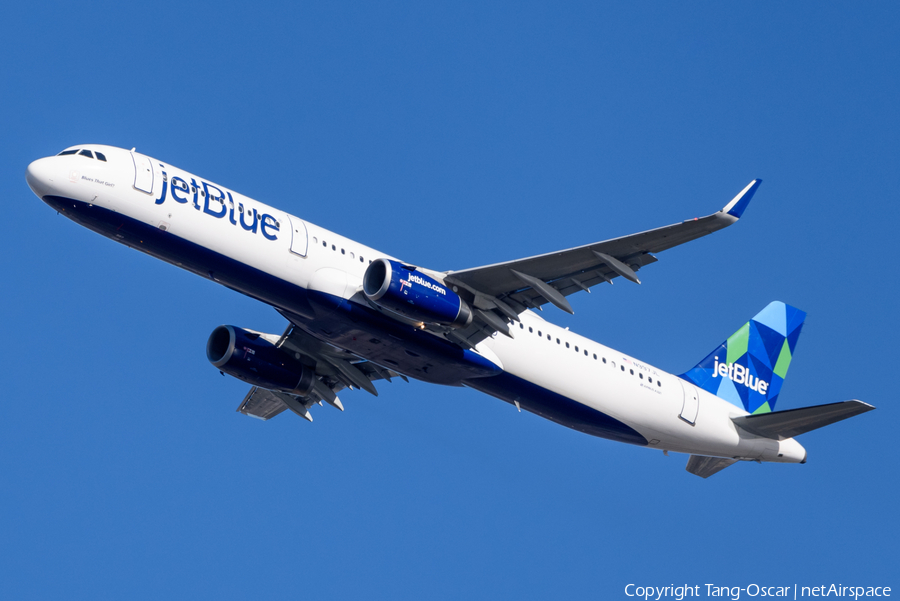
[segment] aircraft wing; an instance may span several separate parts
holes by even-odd
[[[345,388],[361,388],[377,397],[378,393],[372,382],[381,379],[391,381],[394,376],[407,381],[406,377],[363,359],[354,354],[321,341],[305,331],[292,321],[276,346],[287,352],[291,353],[305,365],[314,371],[316,380],[310,393],[306,397],[256,387],[252,387],[236,411],[266,421],[288,409],[309,421],[314,421],[309,411],[315,404],[322,405],[323,401],[343,411],[343,405],[336,394]],[[291,316],[285,313],[289,321]]]
[[[565,297],[580,290],[588,291],[592,286],[621,277],[640,284],[636,271],[658,260],[653,254],[696,239],[731,225],[739,219],[762,180],[756,178],[722,209],[710,215],[639,233],[555,252],[476,268],[448,272],[444,277],[444,283],[459,288],[459,293],[472,302],[475,308],[475,321],[465,328],[446,335],[463,346],[473,346],[496,331],[510,335],[506,325],[526,309],[540,307],[548,302],[569,313],[574,313]]]

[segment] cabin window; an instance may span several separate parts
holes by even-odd
[[[643,379],[643,374],[641,373],[639,373],[639,378],[642,379]]]
[[[604,356],[602,359],[602,361],[605,365],[607,362],[607,361]],[[594,356],[595,360],[597,357],[595,354]]]
[[[86,150],[81,150],[80,155],[93,159],[93,154],[90,150],[84,149]]]
[[[661,387],[661,381],[657,380],[657,383],[658,387]]]
[[[333,251],[336,251],[336,245],[332,244],[331,247]]]
[[[323,240],[323,247],[327,247],[327,242]]]
[[[364,257],[360,256],[360,258],[359,256],[360,262],[364,262]]]
[[[652,384],[652,378],[648,376],[648,382]]]
[[[538,334],[541,338],[542,337],[542,333],[539,329]]]
[[[570,343],[568,342],[565,343],[566,348],[570,348]]]
[[[533,328],[531,327],[528,328],[529,332],[529,333],[533,333]]]
[[[622,372],[626,371],[625,370],[625,368],[623,364],[622,366],[620,366]]]
[[[632,369],[629,370],[630,374],[630,375],[634,375],[634,370]]]
[[[524,325],[520,322],[519,325],[521,330],[522,328],[524,331]]]
[[[346,254],[345,251],[346,250],[342,248],[341,250],[341,254],[343,255]]]
[[[584,353],[585,354],[583,355],[588,356],[588,352],[585,348]],[[594,357],[596,360],[596,355]]]
[[[98,151],[95,151],[96,157],[98,159],[101,161],[106,162],[107,160],[104,154]]]

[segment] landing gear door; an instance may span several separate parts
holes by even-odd
[[[699,394],[696,388],[691,384],[679,378],[680,383],[683,391],[683,407],[679,416],[683,420],[691,425],[695,425],[699,408]]]
[[[149,158],[133,151],[130,153],[133,160],[135,171],[135,175],[134,188],[151,195],[153,188],[154,176],[151,162]]]
[[[295,254],[304,257],[307,255],[308,243],[308,235],[305,224],[303,221],[296,217],[287,215],[291,230],[291,242],[290,251]]]

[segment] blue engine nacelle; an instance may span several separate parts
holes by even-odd
[[[221,371],[255,386],[305,396],[311,391],[315,380],[315,373],[288,354],[260,336],[260,334],[229,325],[224,325],[216,328],[211,334],[207,344],[207,356],[210,362]]]
[[[417,321],[439,324],[457,328],[467,326],[472,321],[472,312],[467,303],[454,292],[432,278],[396,261],[384,259],[377,259],[368,266],[363,279],[363,290],[367,298],[375,304]]]

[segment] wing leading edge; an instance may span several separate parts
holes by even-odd
[[[465,329],[454,332],[449,337],[464,346],[473,346],[496,331],[509,333],[495,324],[498,319],[504,324],[517,319],[521,312],[550,303],[571,314],[572,309],[565,297],[579,291],[589,291],[592,286],[622,277],[639,284],[636,272],[645,266],[658,261],[654,254],[713,233],[738,221],[762,181],[756,178],[719,211],[710,215],[622,237],[541,255],[485,266],[445,273],[444,283],[452,286],[478,309],[475,321]]]

